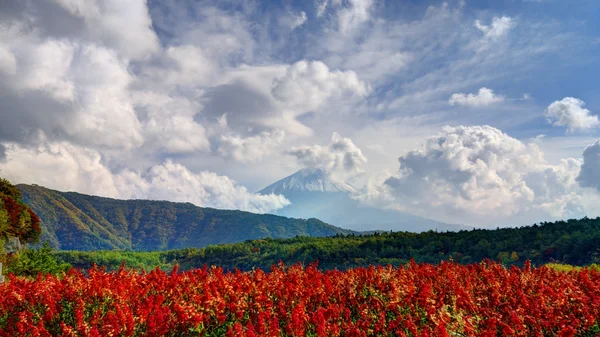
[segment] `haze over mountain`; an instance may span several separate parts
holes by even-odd
[[[367,206],[352,198],[352,194],[358,190],[352,184],[334,179],[326,170],[318,168],[304,168],[291,175],[280,180],[266,187],[257,193],[266,195],[271,194],[283,195],[292,203],[276,212],[276,214],[290,217],[301,218],[315,217],[339,227],[360,231],[375,230],[384,230],[420,232],[430,230],[436,230],[440,231],[466,229],[470,228],[465,226],[448,224],[389,209],[381,209]]]
[[[49,241],[52,246],[59,249],[70,250],[124,249],[143,250],[159,250],[194,247],[239,242],[251,239],[270,238],[289,238],[297,236],[329,236],[337,234],[349,234],[351,231],[335,227],[316,219],[302,220],[267,214],[258,214],[236,210],[226,210],[198,207],[190,203],[179,203],[164,201],[142,200],[119,200],[94,196],[71,192],[61,192],[34,185],[17,185],[23,196],[23,201],[29,205],[42,220],[42,229],[41,242]]]

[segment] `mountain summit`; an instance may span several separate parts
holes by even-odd
[[[257,193],[262,194],[284,194],[303,192],[332,192],[351,193],[356,191],[356,188],[350,184],[344,182],[340,182],[333,179],[323,169],[309,168],[305,168],[268,186]]]
[[[340,227],[359,231],[384,230],[419,232],[430,230],[453,230],[468,229],[464,226],[448,224],[394,210],[369,207],[352,198],[352,194],[358,189],[348,183],[339,181],[331,177],[326,171],[319,169],[305,168],[266,187],[257,193],[262,194],[281,194],[291,201],[291,205],[285,207],[277,211],[276,214],[288,217],[301,218],[317,218]]]

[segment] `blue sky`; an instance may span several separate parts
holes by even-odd
[[[0,145],[0,174],[17,182],[36,183],[59,189],[123,198],[153,198],[192,202],[198,205],[271,213],[289,203],[283,196],[253,194],[265,186],[304,167],[324,168],[333,179],[350,181],[359,188],[355,198],[376,207],[399,209],[438,220],[485,226],[528,223],[551,219],[599,215],[598,196],[599,177],[592,172],[600,167],[599,122],[600,22],[600,5],[595,1],[522,0],[500,1],[447,1],[322,0],[308,1],[180,1],[54,0],[46,2],[11,0],[0,3]]]

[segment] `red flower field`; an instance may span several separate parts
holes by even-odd
[[[9,283],[0,285],[0,336],[303,336],[598,336],[600,315],[600,272],[585,269],[567,273],[555,271],[546,267],[532,269],[527,262],[523,269],[513,267],[509,269],[490,261],[467,266],[445,262],[439,265],[411,264],[401,268],[385,267],[358,268],[345,271],[320,271],[314,266],[273,267],[269,273],[264,271],[224,273],[220,268],[207,268],[184,272],[167,273],[157,270],[147,273],[125,270],[108,273],[94,268],[85,273],[74,271],[61,278],[48,276],[30,280],[11,277]]]

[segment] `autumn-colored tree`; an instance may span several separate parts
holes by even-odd
[[[513,251],[510,256],[511,261],[515,262],[519,260],[519,258],[518,254],[514,251]]]
[[[6,179],[0,178],[0,240],[4,240],[10,237],[17,237],[21,242],[28,243],[33,243],[38,242],[41,234],[41,220],[22,200],[22,196],[20,191]]]

